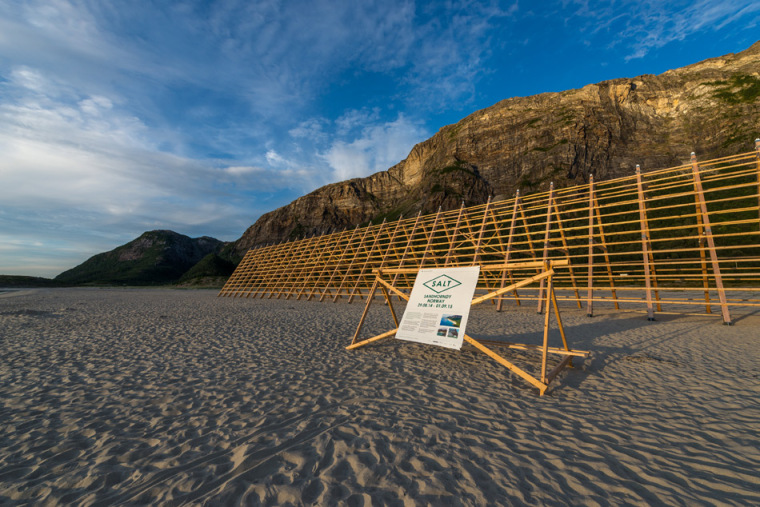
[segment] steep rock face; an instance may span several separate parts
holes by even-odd
[[[56,282],[71,284],[118,284],[147,285],[174,282],[194,265],[209,254],[219,252],[225,244],[217,239],[208,237],[192,238],[168,230],[148,231],[136,239],[111,251],[95,255],[80,265],[62,273],[55,278]]]
[[[463,201],[468,205],[485,202],[489,194],[498,199],[511,197],[517,189],[528,192],[547,190],[550,180],[560,187],[585,182],[592,171],[597,180],[629,175],[638,163],[644,170],[678,165],[687,161],[692,150],[703,160],[751,150],[752,140],[760,135],[760,41],[744,52],[716,58],[654,76],[650,75],[591,84],[576,90],[507,99],[441,129],[435,136],[415,146],[406,159],[386,171],[363,178],[328,185],[259,218],[232,247],[236,256],[242,256],[249,248],[290,238],[323,233],[363,223],[414,213],[456,208]]]

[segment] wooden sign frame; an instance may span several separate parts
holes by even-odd
[[[536,268],[540,270],[538,274],[473,298],[470,304],[472,306],[497,298],[504,294],[535,283],[545,283],[545,298],[546,310],[544,314],[543,345],[536,345],[477,339],[465,334],[464,341],[468,343],[540,390],[538,395],[543,395],[551,383],[566,366],[572,366],[572,357],[587,357],[591,351],[573,350],[569,348],[554,290],[553,279],[555,274],[554,267],[567,266],[568,260],[540,261],[480,266],[481,274],[485,272],[511,272],[515,270]],[[350,345],[345,349],[353,350],[395,335],[399,326],[399,321],[392,302],[391,293],[406,301],[410,300],[408,295],[400,290],[383,277],[390,275],[416,275],[420,270],[416,268],[397,268],[393,269],[376,269],[374,282],[370,290],[365,307]],[[375,294],[379,288],[381,291],[396,327],[390,330],[357,342]],[[536,351],[541,353],[541,374],[537,377],[526,371],[496,352],[491,347],[504,347],[510,349]],[[563,347],[549,347],[550,304],[556,319]],[[560,355],[564,358],[548,372],[548,354]]]

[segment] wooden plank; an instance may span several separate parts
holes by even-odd
[[[695,203],[696,209],[697,229],[700,258],[700,262],[702,274],[702,279],[705,301],[706,313],[712,313],[711,311],[709,289],[709,282],[705,249],[706,249],[705,240],[705,234],[699,197],[695,190]]]
[[[355,343],[358,336],[362,328],[370,306],[374,298],[373,297],[376,290],[377,290],[378,284],[377,278],[376,277],[374,284],[373,284],[368,298],[355,333],[352,339],[351,344]]]
[[[603,222],[599,208],[598,200],[595,197],[594,202],[595,213],[597,218],[597,225],[599,230],[599,234],[601,242],[601,248],[604,254],[605,264],[613,300],[615,310],[620,309],[617,297],[610,260],[608,247],[607,246]]]
[[[542,268],[545,264],[541,261],[530,261],[526,262],[518,262],[502,264],[485,264],[480,266],[480,271],[494,271],[513,270],[535,268]],[[406,274],[414,274],[420,271],[421,268],[384,268],[381,272],[389,274],[397,274],[401,273]],[[550,261],[551,267],[563,267],[568,265],[568,261],[563,259],[558,259]],[[378,269],[372,272],[377,273]]]
[[[546,302],[546,306],[544,322],[544,329],[543,342],[541,366],[541,380],[544,384],[548,384],[546,378],[546,374],[548,355],[548,338],[551,312],[550,309],[550,296],[553,291],[553,280],[552,276],[546,277],[546,283],[548,284]]]
[[[471,306],[487,301],[502,294],[518,288],[524,287],[536,282],[544,280],[549,277],[551,277],[554,273],[553,268],[547,271],[500,289],[491,292],[487,294],[472,300]]]
[[[589,193],[588,208],[589,214],[588,251],[587,300],[586,305],[588,318],[593,316],[593,284],[594,246],[594,181],[593,174],[589,172]]]
[[[553,182],[551,182],[546,210],[546,217],[542,259],[544,266],[547,266],[548,262],[548,258],[550,241],[550,236],[554,191],[554,187]],[[543,308],[542,308],[544,300],[544,280],[542,279],[539,287],[537,311],[538,313],[542,313]]]
[[[422,259],[419,266],[420,268],[424,267],[427,256],[430,250],[431,245],[434,237],[437,225],[438,224],[441,212],[441,208],[440,205],[436,214],[435,219],[431,228],[430,234],[429,234],[426,246],[422,256]]]
[[[450,265],[451,255],[457,243],[457,238],[459,234],[462,216],[465,208],[463,200],[458,213],[453,233],[449,240],[449,248],[445,259],[444,266]]]
[[[410,233],[407,237],[407,241],[401,258],[398,267],[402,268],[406,260],[407,255],[409,251],[413,241],[414,235],[415,234],[419,224],[421,215],[421,210],[417,215],[414,222],[412,229]],[[394,279],[393,279],[392,284],[394,287],[397,283],[398,277],[400,273],[395,273]]]
[[[476,340],[465,334],[463,340],[470,344],[480,351],[484,353],[532,385],[540,390],[540,394],[543,395],[548,386],[525,371],[518,367]]]
[[[757,176],[757,192],[758,208],[759,218],[760,216],[760,138],[755,140],[756,162]]]
[[[703,185],[702,187],[700,172],[695,153],[691,153],[691,161],[694,183],[702,214],[705,235],[712,265],[713,275],[717,289],[721,307],[721,311],[723,319],[723,323],[728,325],[732,324],[730,313],[727,304],[724,286],[722,280],[721,272],[714,241],[709,214],[704,195]]]
[[[381,334],[380,334],[357,343],[353,343],[345,348],[347,350],[353,350],[369,344],[389,337],[394,335],[399,329],[394,329]]]
[[[547,374],[546,379],[547,384],[550,384],[556,377],[566,366],[571,364],[572,356],[567,356],[561,360],[559,364],[557,365]]]
[[[381,285],[380,287],[385,298],[386,303],[391,313],[394,323],[397,329],[399,326],[399,321],[396,314],[394,307],[393,307],[391,299],[385,286]]]
[[[654,311],[652,302],[651,283],[649,247],[649,236],[646,223],[646,211],[643,185],[641,177],[640,166],[636,165],[636,172],[639,210],[641,226],[641,238],[643,262],[645,273],[645,291],[647,306],[648,320],[654,321]]]
[[[520,205],[520,191],[517,190],[509,228],[509,232],[505,255],[504,260],[504,264],[508,264],[510,259],[510,254],[512,249],[518,210]],[[500,286],[500,289],[504,288],[506,281],[507,274],[509,274],[510,282],[513,283],[512,271],[503,270]],[[497,311],[501,312],[503,303],[503,296],[499,298],[497,306]],[[515,289],[514,294],[517,305],[520,306],[519,295]]]
[[[582,307],[581,300],[577,285],[572,263],[570,260],[570,252],[561,213],[559,206],[559,199],[555,197],[554,204],[554,214],[560,236],[560,239],[568,261],[568,270],[571,281],[571,283],[575,296],[577,305],[580,310]]]
[[[378,282],[386,288],[396,294],[398,298],[407,301],[409,300],[409,295],[405,294],[378,276]]]
[[[524,344],[477,338],[473,338],[482,343],[494,347],[501,347],[518,350],[533,351],[542,351],[543,349],[542,345]],[[590,355],[590,351],[584,351],[572,349],[566,351],[564,348],[552,347],[547,347],[548,353],[564,356],[587,357]]]

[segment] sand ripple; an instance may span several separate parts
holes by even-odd
[[[470,347],[458,352],[393,341],[345,352],[363,305],[219,298],[211,291],[58,289],[21,292],[0,300],[0,504],[156,505],[371,505],[518,505],[525,504],[614,505],[629,504],[760,505],[758,426],[760,422],[760,316],[748,316],[729,328],[715,318],[662,316],[652,324],[641,314],[604,313],[588,320],[583,310],[567,309],[563,316],[572,345],[596,352],[564,372],[545,397]],[[474,309],[470,331],[477,336],[539,341],[543,322],[533,309],[509,309],[500,315],[485,307]],[[371,330],[383,331],[390,326],[379,304],[367,322]],[[513,354],[530,368],[537,364],[533,356]]]

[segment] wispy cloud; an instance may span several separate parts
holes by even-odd
[[[609,35],[614,35],[609,45],[622,45],[628,48],[625,60],[644,58],[651,52],[673,42],[683,41],[695,33],[706,31],[718,31],[741,20],[741,26],[735,26],[739,31],[754,28],[760,19],[760,3],[753,0],[701,0],[695,1],[677,0],[665,2],[660,0],[611,0],[596,2],[585,0],[572,0],[563,2],[570,13],[566,21],[571,24],[579,24],[581,29],[593,34],[604,34],[609,41]]]

